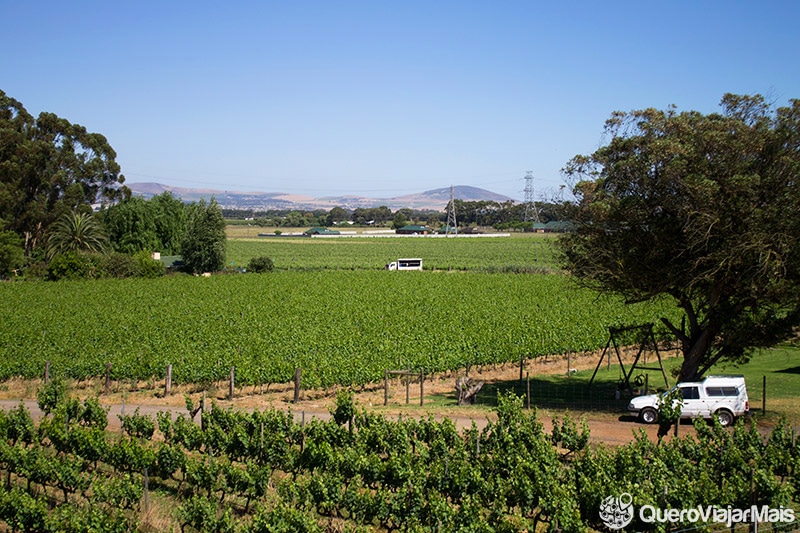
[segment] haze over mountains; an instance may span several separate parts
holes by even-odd
[[[404,208],[444,211],[450,199],[450,187],[390,198],[372,198],[357,196],[344,196],[315,198],[310,196],[273,192],[243,192],[208,189],[175,187],[156,183],[132,183],[127,185],[135,195],[147,198],[166,192],[170,192],[185,202],[194,202],[204,198],[207,202],[213,196],[221,207],[228,209],[268,210],[272,209],[287,210],[306,210],[323,209],[328,210],[334,207],[341,207],[349,209],[386,206],[393,210]],[[454,186],[454,198],[466,201],[493,201],[497,202],[516,201],[512,198],[483,189],[469,186]]]

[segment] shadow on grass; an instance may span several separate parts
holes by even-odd
[[[780,370],[774,372],[781,373],[796,374],[800,374],[800,366],[796,366],[794,367],[788,368]]]
[[[523,405],[540,408],[577,411],[599,411],[613,413],[625,412],[631,394],[624,390],[618,390],[617,382],[597,381],[589,385],[589,376],[544,376],[542,377],[532,377],[528,380],[493,381],[485,383],[477,396],[476,405],[496,407],[498,394],[507,394],[511,392],[523,398]],[[457,405],[457,395],[454,389],[452,393],[441,395],[435,402],[441,405]]]

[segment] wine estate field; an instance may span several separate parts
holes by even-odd
[[[228,263],[237,266],[244,266],[252,258],[261,255],[271,257],[277,270],[311,270],[328,269],[381,270],[388,262],[405,257],[422,257],[425,270],[465,270],[481,272],[540,272],[557,270],[553,235],[529,234],[522,236],[491,238],[486,237],[466,238],[406,237],[349,237],[327,238],[271,237],[232,239],[228,241]]]
[[[235,367],[238,384],[264,384],[290,381],[297,366],[302,368],[304,387],[361,384],[382,379],[385,369],[412,368],[435,372],[477,364],[511,361],[526,357],[602,348],[607,339],[607,326],[651,321],[674,312],[670,306],[624,306],[620,301],[573,288],[564,275],[359,271],[277,271],[265,274],[224,275],[211,277],[169,276],[152,280],[137,279],[44,283],[0,283],[0,378],[41,376],[48,360],[51,374],[80,379],[103,375],[110,362],[112,380],[163,378],[168,364],[172,364],[174,382],[202,383],[224,378]]]

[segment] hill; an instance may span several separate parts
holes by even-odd
[[[386,206],[393,210],[404,208],[444,211],[450,198],[450,188],[441,188],[408,195],[388,198],[373,198],[357,196],[314,197],[276,192],[242,192],[197,188],[176,187],[157,183],[133,183],[127,184],[134,194],[147,198],[166,192],[171,192],[186,202],[194,202],[203,199],[207,201],[213,196],[222,207],[228,209],[279,210],[294,209],[300,210],[329,209],[337,206],[349,209]],[[454,198],[466,201],[490,201],[501,202],[514,201],[512,198],[483,189],[469,186],[454,186]]]

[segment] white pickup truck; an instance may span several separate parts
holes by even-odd
[[[709,376],[699,382],[688,382],[680,383],[675,387],[680,390],[682,401],[681,418],[695,418],[700,417],[708,419],[716,416],[722,426],[728,426],[732,424],[736,417],[749,413],[749,404],[744,377],[740,375],[720,375],[718,376]],[[637,397],[632,399],[627,407],[628,411],[645,423],[653,423],[657,421],[657,412],[661,399],[668,393],[662,393]]]

